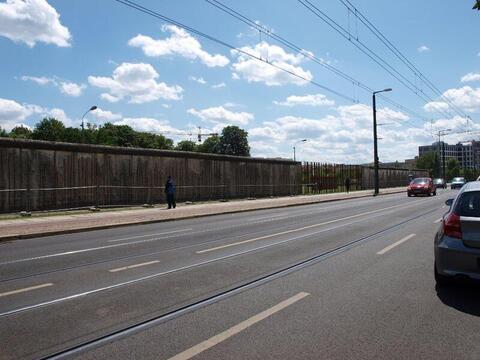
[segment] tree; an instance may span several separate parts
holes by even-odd
[[[143,148],[162,149],[173,149],[173,141],[170,139],[168,139],[162,135],[159,135],[146,132],[135,132],[135,146]]]
[[[54,141],[64,141],[65,126],[62,122],[54,118],[50,117],[48,118],[44,118],[40,123],[36,124],[35,128],[32,134],[32,138],[37,140]]]
[[[9,137],[16,138],[28,139],[32,138],[32,132],[29,128],[22,126],[17,126],[10,131]]]
[[[473,9],[480,10],[480,0],[476,0],[476,2],[473,7]]]
[[[216,135],[208,137],[202,144],[201,144],[197,146],[197,151],[203,153],[211,153],[215,154],[220,152],[220,138]]]
[[[6,131],[5,129],[4,131],[4,129],[0,127],[0,137],[7,137],[8,135]]]
[[[180,141],[175,148],[175,150],[184,151],[188,151],[192,152],[196,151],[197,147],[196,143],[192,141],[188,140],[182,140],[184,141]]]
[[[98,129],[96,140],[96,144],[100,144],[114,146],[132,147],[135,143],[135,132],[130,126],[126,125],[115,125],[111,123],[107,123]]]
[[[248,132],[236,126],[228,126],[223,129],[221,134],[219,143],[220,153],[228,155],[243,156],[250,156],[250,147],[248,143]]]
[[[439,169],[440,167],[440,163],[437,152],[431,151],[419,157],[416,163],[416,167],[420,169],[424,169],[428,170],[430,174],[434,177],[439,177],[440,175]]]
[[[446,165],[446,175],[447,179],[451,179],[454,177],[459,176],[459,175],[461,171],[459,163],[456,159],[452,158],[449,158]]]

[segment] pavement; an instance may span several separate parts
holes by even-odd
[[[144,224],[222,214],[283,207],[342,200],[356,198],[369,197],[374,194],[371,190],[346,193],[338,193],[271,198],[266,198],[251,200],[238,200],[226,202],[211,202],[191,205],[181,204],[174,210],[168,210],[164,208],[154,208],[95,212],[84,214],[74,214],[68,215],[27,217],[19,219],[0,220],[0,242],[14,239],[29,238],[49,235],[70,233],[138,224]],[[401,192],[405,192],[405,187],[397,188],[381,189],[381,194],[387,194]]]
[[[56,359],[361,359],[477,359],[480,352],[480,334],[478,330],[480,311],[480,290],[475,286],[436,288],[433,276],[433,236],[446,209],[444,201],[456,195],[456,191],[446,190],[433,197],[408,198],[403,193],[240,213],[124,227],[0,243],[0,359],[41,359],[56,355]]]

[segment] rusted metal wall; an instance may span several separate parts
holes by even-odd
[[[0,212],[7,212],[72,208],[90,206],[127,205],[165,202],[163,187],[168,175],[172,175],[177,185],[177,201],[192,201],[246,197],[282,196],[301,193],[301,164],[286,160],[248,158],[170,151],[113,147],[0,138]]]

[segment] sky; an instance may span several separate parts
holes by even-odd
[[[99,125],[106,123],[127,124],[138,130],[162,134],[177,141],[195,139],[199,128],[204,133],[219,133],[226,125],[236,125],[248,131],[252,156],[292,158],[295,145],[297,160],[339,163],[365,163],[373,161],[372,104],[371,90],[394,89],[376,97],[380,162],[399,161],[418,155],[418,146],[434,143],[440,130],[450,129],[444,141],[452,143],[480,138],[480,43],[478,39],[480,12],[472,10],[473,1],[419,0],[282,0],[220,0],[217,5],[225,5],[257,24],[252,26],[240,21],[204,0],[181,0],[171,1],[135,0],[141,5],[181,24],[177,26],[129,7],[114,0],[0,0],[0,127],[9,130],[18,125],[32,127],[45,116],[53,116],[70,126],[80,127],[82,115],[93,105],[99,108],[85,115],[85,121]],[[381,35],[391,48],[400,52],[398,58],[380,39]],[[278,36],[288,41],[292,48],[275,40]],[[380,31],[378,38],[363,22]],[[333,21],[331,28],[322,18]]]

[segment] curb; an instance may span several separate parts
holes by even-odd
[[[355,199],[370,197],[374,196],[371,194],[363,194],[345,198],[329,199],[320,199],[316,201],[303,203],[275,205],[258,208],[235,210],[228,210],[216,213],[189,215],[177,218],[163,219],[156,219],[133,222],[126,222],[107,225],[101,225],[92,227],[60,230],[49,231],[36,233],[0,236],[0,243],[15,240],[29,239],[39,237],[43,237],[93,231],[139,225],[143,225],[166,222],[214,216],[226,214],[239,213],[261,210],[266,210],[278,208],[282,208],[315,204],[332,202]],[[386,193],[380,193],[379,196],[395,194],[404,192],[406,190],[399,190]]]

